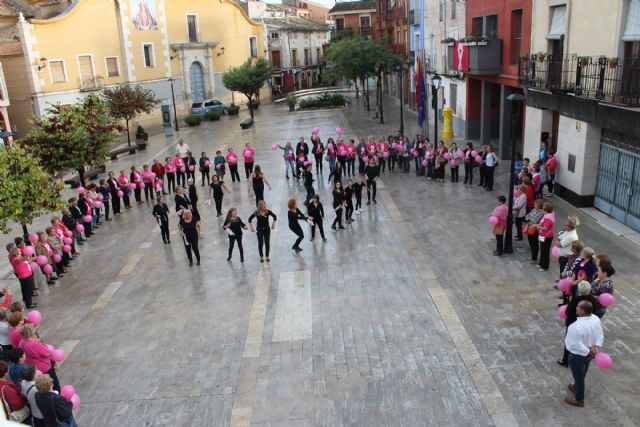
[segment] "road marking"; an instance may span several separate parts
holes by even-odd
[[[100,296],[96,301],[92,307],[92,309],[101,309],[105,307],[122,284],[122,281],[118,281],[110,283]]]
[[[310,270],[305,271],[287,272],[281,273],[278,285],[276,309],[273,330],[273,342],[291,341],[308,339],[312,339],[312,318],[311,287]]]
[[[125,265],[118,274],[118,276],[124,276],[130,274],[133,270],[137,264],[142,258],[144,254],[134,254],[136,255],[132,255],[128,262]]]
[[[152,243],[150,242],[145,242],[140,245],[140,249],[147,249],[151,247],[152,245]]]

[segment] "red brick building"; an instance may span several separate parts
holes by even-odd
[[[511,104],[505,99],[514,92],[523,93],[518,83],[518,65],[522,56],[529,54],[531,26],[531,0],[466,0],[466,37],[464,45],[469,58],[467,88],[467,138],[480,140],[483,145],[491,143],[503,159],[510,155],[511,127]],[[521,123],[516,126],[515,136],[520,139],[522,133],[519,129]]]
[[[365,0],[363,1],[341,2],[336,4],[329,12],[329,16],[333,18],[336,32],[345,31],[350,31],[355,35],[359,34],[365,36],[373,36],[373,24],[376,18],[376,4],[375,0]]]

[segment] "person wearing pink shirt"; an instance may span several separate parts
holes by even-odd
[[[165,172],[167,181],[167,193],[172,194],[172,188],[175,193],[176,181],[176,170],[175,166],[170,157],[166,157],[164,167]]]
[[[498,223],[493,225],[493,233],[496,238],[496,249],[493,253],[493,255],[498,256],[502,256],[504,252],[504,232],[506,228],[507,223],[508,207],[505,203],[506,201],[506,197],[502,195],[497,197],[497,205],[494,209],[491,215],[498,219]]]
[[[376,145],[376,154],[378,162],[378,166],[380,167],[380,172],[383,173],[385,172],[386,163],[386,159],[383,154],[389,150],[389,145],[382,137]]]
[[[355,162],[357,155],[357,148],[354,139],[351,139],[348,144],[346,148],[347,148],[347,167],[346,172],[348,176],[355,176]]]
[[[555,214],[553,210],[553,206],[549,203],[544,203],[543,208],[544,215],[542,220],[536,226],[538,233],[540,244],[539,271],[548,271],[550,260],[550,253],[551,247],[554,241],[554,236]]]
[[[10,327],[8,336],[10,343],[13,348],[19,348],[23,338],[20,332],[25,323],[22,312],[18,311],[17,312],[13,312],[8,315],[7,320]]]
[[[244,161],[245,173],[248,181],[253,172],[255,152],[253,148],[250,147],[250,143],[246,143],[244,148],[241,153],[243,157]]]
[[[163,195],[166,194],[165,189],[164,191],[165,171],[164,165],[161,162],[156,159],[153,159],[153,163],[151,167],[151,172],[155,173],[155,178],[160,179],[162,183],[162,190],[161,190]]]
[[[9,257],[9,261],[13,268],[14,273],[18,277],[21,287],[23,300],[27,308],[34,308],[38,306],[32,302],[32,298],[35,286],[34,275],[30,265],[31,257],[22,255],[20,248],[14,247],[10,250]]]
[[[186,185],[186,168],[185,163],[182,157],[177,153],[173,161],[174,166],[177,177],[177,185],[185,187]]]
[[[33,365],[44,374],[48,374],[52,379],[54,383],[54,389],[59,392],[60,390],[60,384],[54,367],[51,361],[51,352],[46,344],[42,343],[39,337],[37,336],[34,325],[27,324],[22,327],[21,332],[23,339],[19,346],[24,350],[26,359],[24,364]]]
[[[336,145],[333,139],[334,138],[328,138],[326,147],[327,151],[328,154],[327,154],[329,161],[330,172],[333,172],[335,170],[336,160],[337,152],[336,154],[337,149]]]
[[[230,146],[228,149],[228,153],[225,158],[229,166],[232,182],[240,182],[240,177],[238,171],[238,156],[233,150]]]
[[[142,181],[145,185],[144,189],[145,201],[148,203],[149,199],[154,200],[154,188],[155,174],[150,170],[148,165],[144,163],[143,168],[141,173]]]
[[[131,166],[130,181],[136,185],[134,192],[135,199],[137,204],[143,203],[141,199],[141,192],[143,185],[142,177],[136,166]]]
[[[117,179],[117,181],[121,191],[123,192],[123,202],[127,210],[131,208],[129,196],[130,189],[129,186],[129,177],[127,177],[124,170],[120,170],[120,174]]]

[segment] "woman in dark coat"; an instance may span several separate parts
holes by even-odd
[[[302,241],[304,237],[303,231],[298,222],[300,220],[305,220],[309,219],[297,208],[297,203],[295,199],[290,199],[288,202],[288,214],[289,226],[290,230],[294,232],[298,237],[293,246],[292,245],[292,249],[298,252],[303,250],[298,246]]]

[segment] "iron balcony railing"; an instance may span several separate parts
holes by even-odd
[[[523,59],[520,65],[519,81],[521,85],[527,88],[547,90],[554,92],[564,92],[573,93],[577,96],[634,107],[640,107],[640,58],[626,58],[619,60],[615,58],[579,56],[577,55],[563,56],[543,55],[537,54]]]

